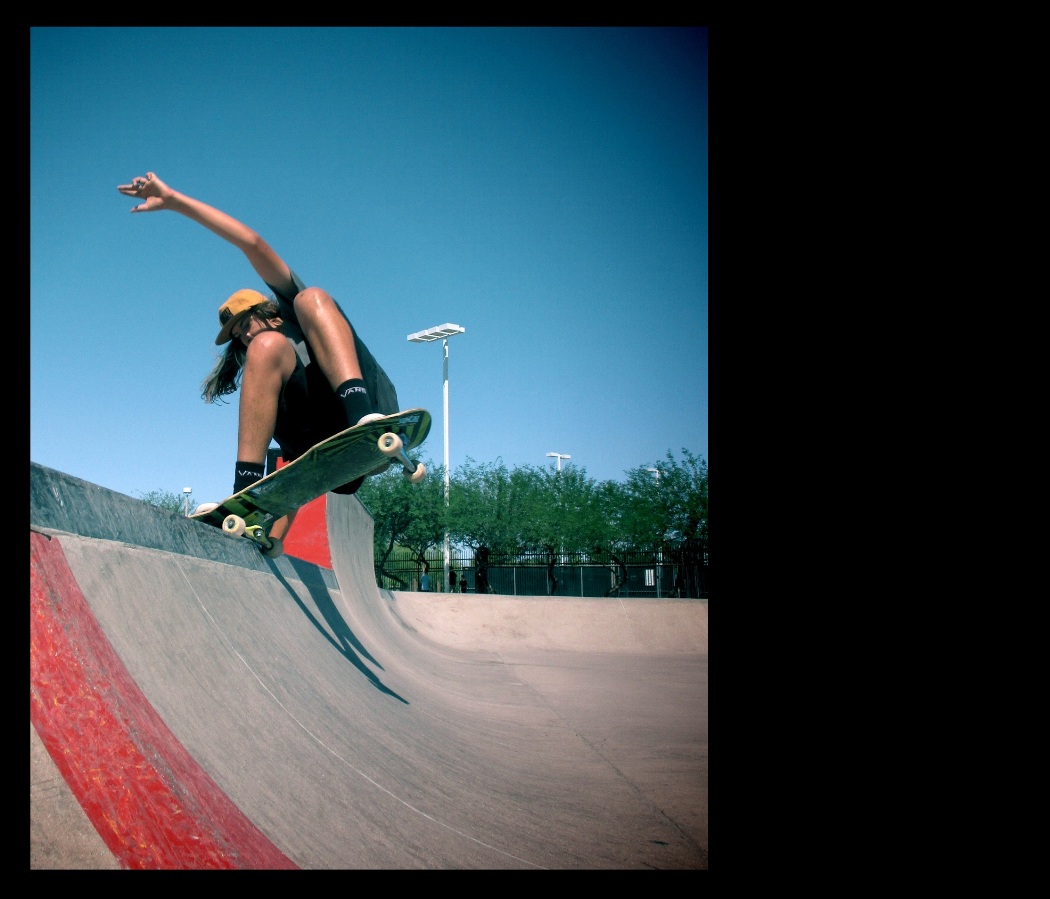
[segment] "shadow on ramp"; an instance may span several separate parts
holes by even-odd
[[[317,576],[317,567],[289,556],[288,561],[292,569],[309,592],[313,607],[323,618],[324,624],[315,616],[315,612],[302,600],[280,570],[276,563],[268,560],[275,577],[283,584],[292,599],[315,625],[318,631],[346,656],[351,663],[380,690],[403,702],[407,701],[389,690],[364,663],[365,659],[381,670],[382,666],[374,659],[355,636],[340,613],[323,580]]]

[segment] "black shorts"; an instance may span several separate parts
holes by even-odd
[[[281,447],[281,453],[285,464],[292,462],[312,447],[326,438],[348,427],[343,406],[316,363],[305,367],[297,357],[295,371],[286,383],[279,398],[277,422],[274,438]],[[335,488],[332,492],[351,495],[357,492],[365,477],[361,477]]]
[[[274,438],[281,448],[285,463],[293,461],[317,443],[349,426],[343,406],[317,363],[305,367],[297,357],[295,370],[283,387],[278,403],[278,410]]]

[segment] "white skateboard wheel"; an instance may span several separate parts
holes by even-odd
[[[383,454],[392,457],[397,456],[402,450],[403,444],[399,435],[392,432],[386,432],[378,439],[378,447]]]
[[[224,519],[222,528],[224,533],[228,536],[233,537],[241,537],[245,532],[245,521],[239,516],[232,514]]]

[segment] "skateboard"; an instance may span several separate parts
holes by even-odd
[[[190,518],[221,529],[228,537],[251,539],[267,557],[276,558],[283,553],[282,540],[269,537],[268,532],[276,520],[335,488],[361,477],[378,474],[395,464],[401,464],[405,477],[417,484],[426,476],[426,466],[410,459],[407,452],[425,441],[431,426],[431,417],[427,409],[415,408],[380,417],[340,432],[317,444],[290,463],[276,470],[220,503],[206,503],[198,506]]]

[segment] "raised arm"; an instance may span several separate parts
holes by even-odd
[[[263,281],[279,289],[288,296],[294,296],[295,288],[289,268],[283,260],[257,232],[220,210],[170,188],[154,172],[147,172],[145,176],[135,177],[130,184],[117,185],[119,193],[145,201],[129,210],[134,213],[168,210],[177,212],[202,225],[241,250]]]

